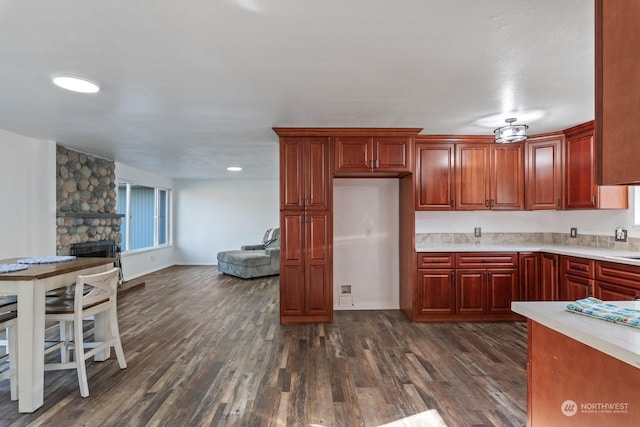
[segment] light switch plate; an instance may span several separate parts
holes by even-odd
[[[573,238],[577,238],[577,228],[574,227],[570,229],[570,237]]]
[[[475,227],[474,230],[474,237],[481,237],[481,227]]]

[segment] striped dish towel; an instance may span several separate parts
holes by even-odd
[[[640,328],[640,310],[623,307],[618,306],[614,304],[604,302],[596,298],[591,297],[567,303],[566,310],[570,312],[581,314],[600,319],[633,327]]]

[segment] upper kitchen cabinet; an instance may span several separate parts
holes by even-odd
[[[414,137],[421,129],[396,129],[364,130],[352,129],[348,134],[342,135],[338,130],[334,139],[335,163],[335,172],[337,176],[360,176],[373,174],[392,177],[405,175],[412,172]]]
[[[444,142],[419,142],[418,136],[415,149],[416,165],[416,171],[415,175],[416,183],[416,210],[451,210],[455,208],[454,194],[455,190],[454,182],[455,160],[455,144]]]
[[[418,136],[416,140],[416,210],[522,210],[524,206],[524,160],[522,144],[493,144],[493,138],[484,136]]]
[[[281,209],[304,210],[309,209],[313,210],[317,209],[324,210],[329,208],[332,201],[331,197],[330,137],[283,136],[280,139],[280,179]]]
[[[533,210],[543,210],[562,209],[563,167],[562,151],[564,143],[564,136],[561,132],[557,134],[548,134],[529,138],[525,143],[526,156],[526,209]]]
[[[565,209],[626,209],[628,205],[628,191],[626,186],[597,186],[595,174],[596,166],[594,139],[594,122],[590,121],[564,131],[566,139],[565,186]]]
[[[595,7],[595,66],[595,130],[597,166],[596,171],[596,183],[601,185],[640,184],[640,152],[637,141],[640,130],[640,56],[638,50],[640,35],[640,0],[613,1],[595,0]]]

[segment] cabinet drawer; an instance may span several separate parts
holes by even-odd
[[[640,267],[622,264],[607,262],[596,262],[596,276],[597,280],[629,287],[640,290]]]
[[[417,264],[418,268],[453,268],[455,255],[454,253],[417,253]]]
[[[595,271],[594,260],[582,258],[564,256],[560,256],[560,268],[561,274],[571,274],[571,275],[583,277],[591,279],[595,278]]]
[[[515,268],[518,264],[518,258],[517,253],[493,253],[472,252],[470,253],[458,253],[456,256],[456,268],[491,268],[495,267],[506,268]]]

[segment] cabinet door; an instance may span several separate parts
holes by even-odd
[[[628,190],[626,186],[596,186],[595,168],[596,164],[593,122],[588,122],[565,131],[566,139],[566,188],[565,193],[566,201],[565,205],[566,209],[628,209]]]
[[[511,313],[511,302],[519,300],[519,281],[517,269],[488,269],[486,277],[487,281],[487,312],[495,314],[502,313]]]
[[[462,314],[481,314],[486,312],[486,304],[487,300],[486,295],[486,270],[468,270],[458,269],[455,274],[456,286],[456,312]]]
[[[401,172],[411,172],[410,156],[411,152],[411,138],[405,137],[376,137],[373,144],[374,150],[373,161],[374,159],[374,170],[382,172],[386,171]]]
[[[331,179],[329,138],[323,137],[282,137],[280,143],[280,179],[281,209],[291,210],[314,209],[327,209],[331,203]]]
[[[451,143],[436,144],[416,144],[416,210],[454,210],[454,171],[455,145]]]
[[[281,212],[280,227],[281,225],[280,246],[280,313],[284,316],[292,316],[304,315],[305,307],[305,298],[304,237],[304,222],[305,214],[300,212],[292,211],[287,212]]]
[[[490,207],[490,173],[491,145],[483,143],[460,143],[456,145],[456,154],[455,158],[456,168],[456,210],[488,210]]]
[[[534,138],[529,138],[525,144],[526,152],[526,199],[525,208],[533,210],[556,209],[562,209],[562,147],[564,139],[563,135]]]
[[[455,286],[453,278],[455,273],[453,269],[435,270],[420,269],[418,272],[418,282],[417,309],[417,314],[455,314]]]
[[[606,282],[596,281],[594,289],[594,297],[606,301],[623,301],[636,300],[640,299],[640,290],[625,286],[612,284]]]
[[[373,151],[373,138],[365,136],[352,136],[348,137],[334,137],[334,143],[336,172],[364,172],[371,171],[374,166]]]
[[[540,270],[541,268],[540,292],[539,299],[542,301],[558,301],[558,255],[553,254],[543,253],[541,256],[541,263]]]
[[[492,157],[491,167],[492,171],[491,176],[490,207],[494,210],[523,210],[525,198],[524,188],[524,146],[521,142],[514,144],[495,144],[491,146],[491,153]]]
[[[628,184],[640,182],[640,152],[637,145],[637,136],[640,132],[640,120],[638,120],[638,100],[640,96],[640,59],[637,42],[640,38],[640,1],[614,1],[596,0],[595,5],[595,116],[597,147],[599,184]]]
[[[566,164],[565,168],[566,172],[566,209],[591,209],[596,208],[596,194],[594,160],[594,154],[593,133],[583,133],[576,135],[567,135],[566,140]]]
[[[304,160],[305,150],[305,138],[299,137],[283,137],[280,141],[280,199],[281,209],[303,209],[305,196]]]
[[[318,210],[327,210],[332,204],[332,192],[330,158],[330,147],[329,138],[325,137],[309,137],[306,143],[305,161],[304,165],[305,177],[305,196],[304,204],[307,209]]]
[[[567,274],[563,274],[559,287],[559,299],[566,301],[573,301],[591,296],[594,282],[594,280]]]
[[[536,301],[540,300],[540,255],[537,253],[519,253],[520,295],[520,299],[527,301]]]
[[[327,211],[314,211],[307,213],[305,221],[305,271],[305,314],[310,315],[323,316],[330,315],[332,311],[332,276],[331,262],[332,256],[331,249],[332,245],[331,212]]]

